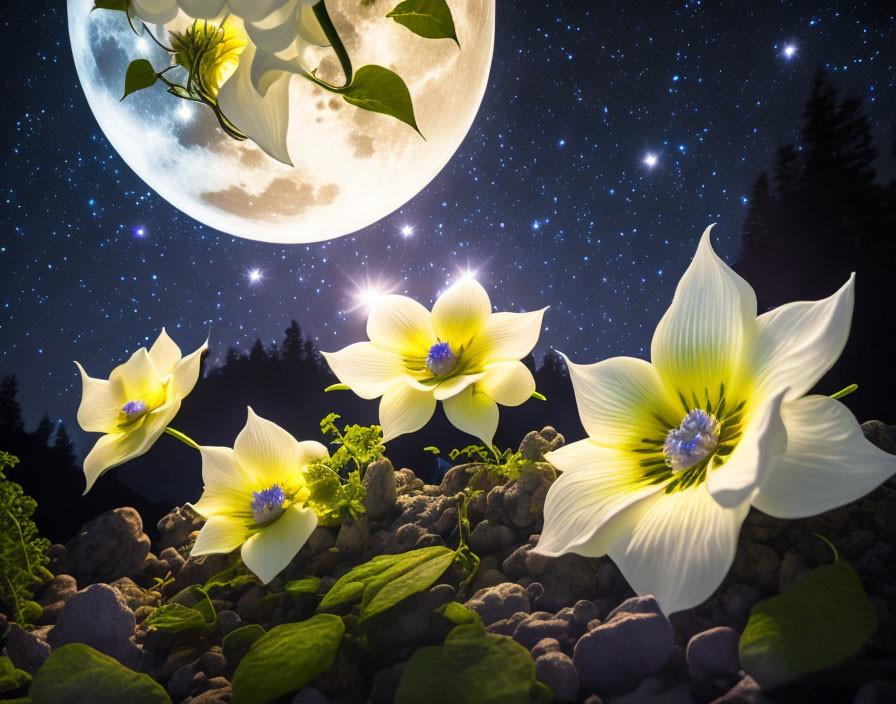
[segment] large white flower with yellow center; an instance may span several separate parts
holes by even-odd
[[[104,433],[84,460],[83,469],[86,480],[86,494],[101,474],[114,467],[145,453],[165,430],[178,411],[182,400],[194,387],[199,375],[201,355],[207,348],[207,342],[185,358],[180,350],[163,328],[159,336],[149,351],[142,347],[132,354],[129,360],[112,371],[108,380],[89,377],[81,365],[75,362],[81,374],[83,387],[81,403],[76,417],[84,431]]]
[[[621,356],[587,366],[568,364],[580,415],[589,438],[547,454],[547,459],[563,472],[547,493],[543,529],[536,551],[549,557],[571,552],[593,557],[609,555],[638,594],[654,594],[663,611],[670,613],[700,604],[719,586],[734,559],[739,529],[751,506],[778,518],[798,518],[821,513],[861,497],[896,472],[896,458],[867,443],[855,418],[841,403],[827,396],[804,396],[838,358],[847,340],[853,305],[853,277],[829,299],[787,304],[758,317],[753,289],[714,254],[707,229],[669,309],[656,328],[651,349],[651,362]]]
[[[203,51],[200,68],[205,88],[228,120],[269,155],[284,163],[291,164],[286,141],[289,118],[289,80],[292,73],[308,76],[319,60],[315,49],[330,45],[312,7],[318,0],[131,0],[130,14],[149,24],[161,25],[172,31],[176,53],[173,60],[187,66],[182,58]]]
[[[532,350],[539,336],[544,309],[525,313],[493,312],[486,290],[471,277],[466,277],[441,294],[431,312],[415,300],[399,295],[384,295],[372,306],[367,323],[368,342],[359,342],[333,353],[322,353],[339,380],[364,399],[381,398],[379,413],[385,441],[422,428],[433,415],[437,401],[442,401],[448,420],[459,429],[477,437],[491,447],[499,416],[498,405],[515,406],[524,403],[536,389],[532,374],[520,360]]]
[[[320,443],[311,441],[299,442],[279,426],[257,416],[249,407],[247,423],[237,437],[233,448],[200,446],[204,491],[194,509],[207,519],[196,539],[191,555],[228,553],[241,546],[241,557],[245,565],[266,584],[285,568],[306,541],[317,525],[317,515],[306,503],[309,494],[304,477],[305,466],[314,460],[328,457],[327,449]]]

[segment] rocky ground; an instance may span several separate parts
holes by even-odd
[[[571,554],[554,559],[532,554],[541,526],[541,508],[554,474],[542,455],[565,442],[551,427],[525,437],[520,450],[537,465],[518,480],[503,484],[488,479],[470,506],[471,549],[482,558],[479,572],[464,592],[457,592],[462,577],[451,568],[436,586],[394,607],[390,624],[377,643],[376,655],[338,658],[333,668],[294,696],[293,703],[391,702],[406,661],[419,646],[431,643],[433,609],[455,599],[476,611],[490,632],[509,636],[530,650],[539,679],[552,689],[558,702],[668,703],[687,702],[854,702],[860,704],[896,701],[896,482],[892,480],[859,502],[811,519],[782,521],[752,511],[742,530],[735,564],[714,597],[699,607],[665,618],[651,597],[635,597],[610,559],[589,559]],[[250,582],[215,592],[212,599],[218,613],[216,630],[194,648],[176,644],[170,633],[146,627],[143,621],[154,608],[189,585],[200,584],[229,565],[227,556],[187,557],[188,547],[201,521],[187,509],[176,508],[159,523],[161,542],[152,547],[138,514],[131,507],[113,510],[88,523],[66,544],[51,547],[53,580],[37,595],[44,609],[37,629],[27,633],[0,615],[1,644],[16,667],[34,673],[52,650],[73,642],[85,643],[165,685],[174,703],[207,704],[231,701],[230,679],[243,652],[222,653],[221,638],[243,624],[256,623],[266,628],[311,616],[314,600],[282,598],[284,584],[305,574],[321,577],[321,593],[352,567],[377,555],[436,545],[457,546],[457,502],[471,475],[462,467],[451,468],[439,486],[426,485],[409,469],[394,470],[385,459],[367,468],[366,518],[334,528],[318,528],[285,572],[266,587]],[[763,692],[739,667],[737,642],[753,604],[803,579],[815,565],[831,562],[830,551],[812,533],[825,535],[858,572],[880,620],[876,634],[856,657],[832,669],[770,692]],[[896,455],[896,427],[872,421],[863,425],[867,438]],[[174,577],[158,592],[151,587],[169,573]]]

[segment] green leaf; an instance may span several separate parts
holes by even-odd
[[[175,633],[185,633],[202,631],[207,627],[207,623],[203,615],[195,609],[176,603],[170,603],[160,607],[147,616],[145,623],[150,627]]]
[[[233,704],[267,704],[302,688],[332,666],[344,631],[343,620],[336,616],[323,614],[302,622],[283,624],[275,627],[256,641],[238,665],[232,681],[233,695]]]
[[[157,74],[148,60],[144,59],[136,59],[129,64],[125,78],[125,89],[121,101],[129,95],[143,89],[148,88],[155,84],[158,78]]]
[[[237,557],[230,566],[210,577],[203,587],[206,592],[216,587],[225,588],[230,588],[251,582],[258,582],[258,579],[248,571],[241,559]]]
[[[200,613],[206,624],[213,625],[217,619],[217,615],[209,597],[205,590],[197,585],[193,585],[188,587],[169,599],[169,605],[174,604],[178,604],[187,607]]]
[[[851,566],[838,556],[835,549],[835,562],[817,568],[805,579],[782,594],[759,602],[753,608],[739,644],[741,665],[764,689],[769,689],[807,674],[835,665],[856,653],[875,631],[877,623],[876,613],[868,600],[858,576]]]
[[[95,0],[94,5],[94,9],[101,9],[121,11],[128,13],[130,5],[130,0]]]
[[[388,609],[412,595],[427,589],[435,583],[454,561],[455,553],[447,548],[442,548],[444,553],[435,555],[408,571],[404,571],[404,567],[400,562],[397,567],[402,569],[401,573],[396,574],[388,581],[368,600],[367,595],[370,588],[366,589],[359,618],[362,622]]]
[[[437,608],[436,612],[441,614],[456,626],[470,624],[477,624],[484,627],[480,617],[476,612],[455,601],[452,601]]]
[[[445,0],[404,0],[386,15],[418,35],[427,38],[437,39],[448,38],[454,40],[459,46],[452,14]]]
[[[454,559],[454,552],[444,546],[433,546],[395,555],[382,555],[354,568],[335,583],[318,606],[318,611],[325,611],[345,603],[361,599],[361,612],[360,617],[362,621],[387,609],[407,597],[430,587],[445,571]]]
[[[8,656],[0,656],[0,694],[13,691],[27,686],[32,681],[32,677],[28,672],[15,668]]]
[[[112,658],[82,644],[73,643],[53,651],[36,674],[29,692],[33,704],[57,704],[61,702],[89,702],[93,704],[171,704],[171,700],[163,687],[146,674],[139,674],[125,667]]]
[[[227,634],[222,641],[222,648],[224,656],[229,662],[237,659],[237,654],[244,653],[260,638],[266,634],[264,628],[256,624],[250,624],[236,629]]]
[[[395,698],[395,704],[417,704],[422,701],[431,704],[528,704],[531,689],[535,681],[535,664],[526,648],[507,637],[484,633],[476,624],[461,625],[451,631],[443,646],[428,646],[419,648],[411,658],[402,675]]]
[[[290,581],[285,585],[284,590],[289,596],[294,597],[305,595],[313,595],[317,593],[321,580],[318,576],[306,576],[296,580]]]
[[[393,71],[377,65],[367,65],[358,69],[351,84],[338,91],[347,102],[362,109],[392,116],[409,125],[420,133],[415,119],[411,97],[407,87],[403,80]]]

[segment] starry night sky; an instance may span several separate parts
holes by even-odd
[[[359,233],[323,244],[279,246],[242,240],[209,229],[174,209],[134,175],[101,134],[79,86],[68,42],[64,4],[13,3],[3,10],[4,90],[0,110],[4,135],[0,171],[0,373],[15,371],[29,428],[47,411],[73,429],[81,386],[72,360],[78,359],[92,375],[103,377],[135,348],[152,341],[163,324],[186,351],[198,346],[211,328],[212,362],[220,362],[231,344],[247,349],[257,337],[278,342],[292,317],[327,351],[363,339],[364,315],[355,310],[356,282],[380,280],[428,305],[458,271],[471,267],[489,290],[498,310],[525,310],[551,305],[537,355],[554,346],[583,363],[618,354],[647,357],[652,331],[664,310],[705,226],[714,221],[716,250],[731,263],[736,258],[750,184],[779,146],[795,139],[815,68],[826,67],[842,92],[862,95],[882,154],[889,155],[896,111],[896,16],[881,3],[601,3],[577,1],[499,3],[495,56],[488,90],[471,132],[444,171],[406,207]],[[884,156],[876,167],[886,180],[896,175],[892,157]]]

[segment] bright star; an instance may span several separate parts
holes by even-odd
[[[643,162],[648,168],[653,168],[658,163],[658,158],[655,154],[649,153],[644,157]]]
[[[250,283],[254,284],[262,280],[262,273],[260,269],[256,268],[248,271],[247,273]]]
[[[348,311],[354,311],[362,309],[365,314],[369,314],[380,305],[385,296],[389,295],[394,289],[393,285],[381,278],[374,280],[369,278],[362,282],[353,282],[356,289],[354,294],[355,304]]]
[[[176,112],[178,118],[185,122],[189,120],[193,117],[194,112],[190,105],[186,102],[182,102],[180,106]]]
[[[145,230],[141,227],[139,227],[134,229],[134,235],[139,238],[141,238],[145,236]]]
[[[789,44],[784,47],[783,52],[784,57],[789,59],[794,57],[797,51],[797,49],[793,44]]]
[[[413,228],[409,225],[405,224],[401,229],[401,233],[405,238],[409,237],[413,235]]]

